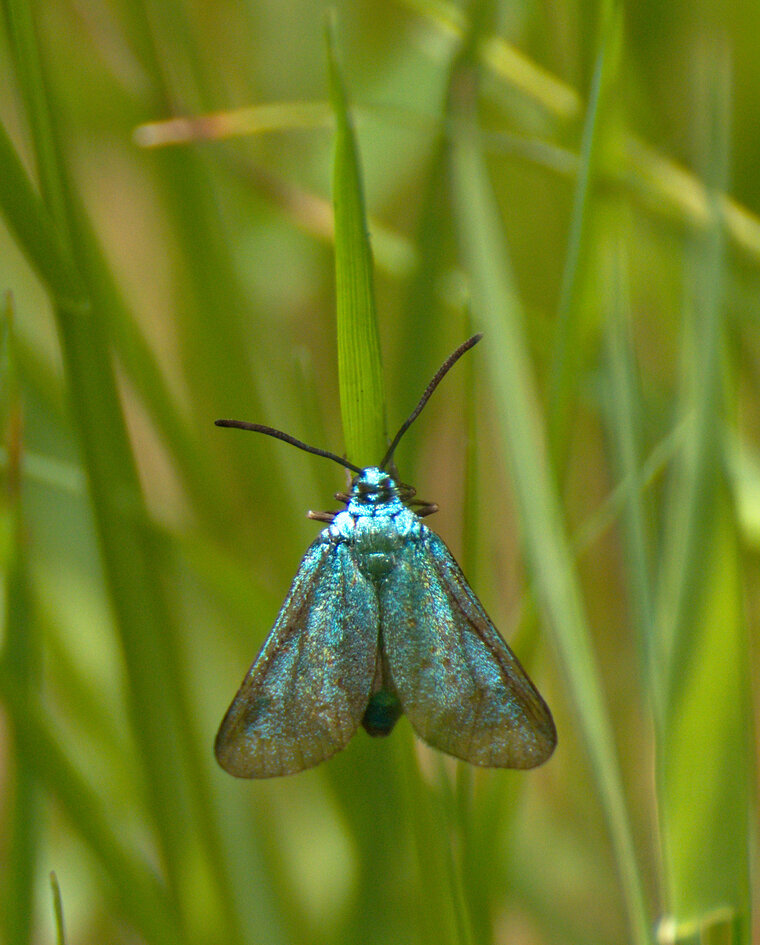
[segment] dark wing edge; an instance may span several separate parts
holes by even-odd
[[[378,629],[376,595],[357,567],[349,545],[319,536],[307,550],[274,625],[221,723],[215,742],[216,761],[229,773],[240,778],[264,778],[296,773],[316,765],[343,749],[359,726],[369,699],[376,666]]]
[[[411,554],[399,563],[395,580],[383,599],[384,642],[393,679],[405,713],[418,736],[433,747],[474,764],[491,767],[534,768],[549,759],[556,745],[556,731],[551,712],[508,645],[496,630],[444,542],[424,525],[419,540],[410,544]]]
[[[473,609],[467,616],[470,626],[491,653],[511,685],[536,736],[532,744],[530,753],[524,757],[525,764],[509,764],[504,766],[528,769],[542,765],[552,756],[557,744],[556,726],[550,709],[518,659],[492,622],[449,549],[440,537],[428,529],[427,534],[429,542],[440,549],[441,557],[435,559],[439,574],[445,579],[444,572],[453,579],[451,585],[463,611],[469,606]]]

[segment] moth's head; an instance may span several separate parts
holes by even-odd
[[[373,504],[380,502],[388,501],[397,496],[398,490],[393,477],[386,471],[378,467],[366,467],[352,480],[352,499],[362,503]]]

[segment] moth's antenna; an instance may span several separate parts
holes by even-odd
[[[428,385],[416,407],[401,427],[389,447],[380,465],[380,469],[385,469],[392,457],[402,437],[420,413],[436,388],[443,378],[465,352],[481,340],[483,334],[476,334],[462,344],[446,359]]]
[[[356,473],[361,473],[361,468],[351,463],[346,459],[331,452],[306,444],[292,436],[269,426],[243,421],[220,419],[215,421],[215,426],[237,428],[262,433],[284,441],[304,451],[330,459],[335,462]]]

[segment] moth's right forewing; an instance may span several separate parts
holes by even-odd
[[[418,541],[408,543],[380,594],[383,642],[392,678],[404,711],[417,734],[431,746],[474,764],[493,767],[530,768],[546,761],[556,745],[556,732],[550,711],[509,647],[497,632],[448,549],[438,535],[423,527]]]
[[[273,628],[221,724],[215,743],[215,754],[220,765],[234,777],[261,778],[295,773],[317,764],[344,748],[358,727],[368,703],[376,665],[378,640],[377,595],[358,569],[350,544],[332,541],[325,530],[308,549]]]

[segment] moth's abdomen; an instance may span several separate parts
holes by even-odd
[[[402,712],[401,704],[396,696],[386,690],[381,690],[373,694],[363,716],[362,725],[370,736],[386,736],[390,734]]]
[[[380,579],[384,577],[394,568],[396,561],[396,555],[380,551],[371,551],[362,553],[359,559],[361,569],[369,578]]]
[[[398,553],[404,542],[404,535],[398,530],[394,517],[379,515],[362,517],[356,520],[353,534],[351,538],[358,564],[365,575],[374,580],[380,580],[386,577],[396,565]]]

